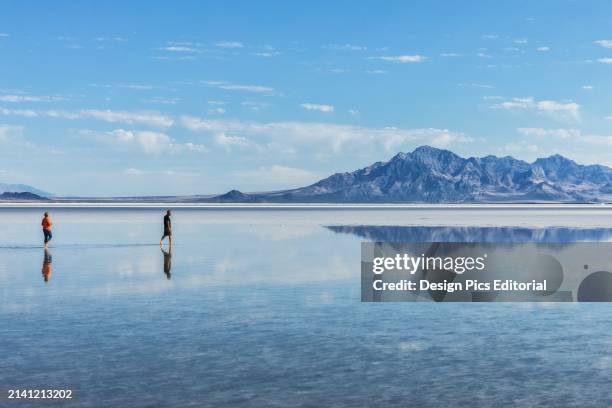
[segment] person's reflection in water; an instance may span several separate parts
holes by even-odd
[[[48,282],[52,273],[52,256],[48,249],[46,247],[44,250],[44,255],[42,268],[42,272],[43,278],[46,284]]]
[[[171,245],[168,250],[169,251],[167,251],[162,248],[161,249],[162,252],[164,257],[164,265],[163,265],[165,276],[166,274],[167,279],[171,279],[172,248]]]

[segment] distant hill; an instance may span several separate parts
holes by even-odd
[[[250,195],[241,192],[237,190],[232,190],[224,194],[207,199],[207,201],[222,202],[246,202],[250,201]]]
[[[587,203],[612,202],[612,169],[601,165],[581,165],[560,155],[555,155],[528,163],[509,156],[501,157],[492,156],[463,158],[450,151],[423,145],[410,153],[399,153],[386,162],[378,162],[356,171],[336,174],[305,187],[270,193],[243,193],[235,189],[223,195],[199,200],[209,202],[350,203],[539,203],[543,202],[566,203]]]
[[[12,184],[0,183],[0,194],[7,192],[17,193],[26,192],[32,193],[37,195],[41,197],[52,197],[53,194],[43,191],[28,185],[22,184]]]
[[[0,194],[0,200],[25,200],[29,201],[34,200],[49,200],[48,198],[40,196],[36,194],[28,192],[4,192]]]

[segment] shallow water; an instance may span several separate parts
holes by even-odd
[[[97,407],[102,406],[350,406],[603,406],[612,406],[612,335],[609,304],[584,304],[360,303],[360,241],[365,240],[533,241],[540,242],[609,241],[612,236],[612,211],[597,210],[500,210],[353,210],[176,210],[174,217],[175,245],[171,256],[160,251],[161,215],[160,210],[78,209],[53,209],[54,239],[46,257],[40,243],[40,210],[0,209],[0,257],[0,388],[5,399],[7,388],[73,388],[74,399],[53,406]],[[6,406],[37,406],[41,404],[0,400]]]

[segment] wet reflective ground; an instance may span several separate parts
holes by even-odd
[[[533,242],[609,241],[612,236],[612,216],[605,211],[557,211],[549,213],[519,211],[475,212],[420,210],[374,211],[261,211],[175,210],[174,221],[175,245],[172,252],[159,250],[162,210],[54,210],[55,236],[47,253],[41,246],[40,210],[0,210],[0,388],[3,393],[0,406],[42,406],[38,402],[6,401],[6,388],[73,388],[75,399],[52,406],[98,407],[103,406],[249,406],[422,406],[612,406],[612,329],[610,304],[530,304],[412,303],[360,304],[360,244],[361,240],[418,241],[515,241]]]

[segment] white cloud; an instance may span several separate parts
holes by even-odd
[[[498,104],[492,105],[491,108],[496,109],[511,109],[520,108],[524,109],[536,106],[535,105],[535,101],[533,97],[528,97],[526,98],[514,98],[510,101],[506,101]]]
[[[214,137],[215,143],[216,143],[224,148],[229,151],[234,147],[242,148],[250,146],[251,144],[246,138],[238,136],[228,136],[223,132],[217,132]]]
[[[221,41],[216,43],[215,42],[214,46],[220,48],[229,48],[227,49],[243,48],[244,44],[240,42],[234,41]]]
[[[274,122],[264,123],[214,119],[207,120],[188,116],[183,116],[180,123],[189,130],[205,132],[218,138],[217,143],[244,146],[251,145],[260,149],[273,149],[291,152],[295,152],[297,148],[311,148],[326,154],[335,154],[347,149],[361,154],[374,148],[382,149],[387,153],[416,144],[430,144],[444,147],[457,143],[466,143],[475,141],[466,135],[445,129],[430,128],[412,129],[405,129],[392,127],[374,128],[327,123],[295,122]],[[240,138],[235,140],[230,138]]]
[[[137,177],[141,177],[152,176],[157,177],[162,176],[185,177],[194,176],[194,174],[180,171],[170,170],[145,170],[134,168],[129,168],[120,173],[123,175]]]
[[[383,75],[388,73],[389,72],[385,70],[381,70],[377,69],[375,70],[366,70],[365,73],[370,74]]]
[[[243,181],[258,184],[267,184],[275,186],[275,188],[292,187],[299,185],[311,184],[321,178],[319,174],[308,170],[280,165],[274,165],[270,166],[265,166],[252,170],[238,171],[234,174]]]
[[[592,85],[585,85],[581,86],[581,89],[590,91],[591,90],[595,89],[594,88]]]
[[[360,115],[360,112],[358,110],[354,110],[350,109],[349,111],[348,109],[348,113],[354,116]]]
[[[597,62],[604,64],[612,64],[612,58],[601,58],[596,60],[599,61]]]
[[[188,151],[195,152],[206,152],[205,146],[189,142],[187,143],[180,143],[175,140],[165,133],[149,131],[135,130],[115,129],[115,130],[104,132],[85,130],[80,132],[83,136],[90,137],[103,142],[112,144],[118,148],[136,148],[147,154],[176,153]]]
[[[23,137],[24,127],[22,126],[4,124],[0,124],[0,143],[3,147],[3,153],[9,154],[9,148],[14,148],[13,152],[20,152],[22,153],[26,150],[34,151],[34,157],[42,154],[49,155],[55,155],[62,152],[50,146],[41,148],[36,144],[27,140]]]
[[[550,51],[550,47],[546,46],[540,46],[542,47],[538,47],[536,50],[540,52],[546,52]]]
[[[515,39],[513,42],[516,44],[524,44],[528,43],[528,39],[526,38],[518,38],[520,39]]]
[[[0,95],[0,102],[18,103],[27,102],[48,102],[63,101],[67,98],[60,96],[36,96],[20,94],[16,95],[10,95],[4,94],[6,95]]]
[[[206,84],[223,90],[240,91],[256,93],[262,93],[271,94],[275,92],[275,89],[271,87],[258,85],[242,85],[229,83],[225,81],[205,81]]]
[[[367,50],[367,46],[348,44],[329,44],[323,47],[323,48],[335,50],[339,50],[358,51],[362,51]]]
[[[461,57],[462,55],[462,54],[450,52],[446,53],[441,53],[440,56],[443,57]]]
[[[112,88],[114,87],[127,89],[147,91],[155,89],[164,89],[164,87],[156,86],[147,84],[129,83],[110,84],[96,83],[91,83],[87,85],[95,88]]]
[[[510,100],[491,105],[490,108],[495,109],[505,109],[509,110],[516,109],[527,109],[534,110],[541,113],[545,113],[561,117],[567,117],[577,119],[580,113],[580,105],[573,102],[562,102],[551,100],[544,100],[538,101],[531,97],[527,97],[523,98],[513,98]]]
[[[179,98],[172,98],[158,97],[154,97],[152,98],[144,99],[140,100],[144,103],[154,104],[169,105],[174,105],[181,99]]]
[[[547,137],[551,137],[563,139],[576,139],[581,137],[581,131],[577,129],[555,129],[533,128],[519,128],[518,131],[521,134],[525,136]]]
[[[334,107],[330,105],[322,104],[307,103],[303,103],[299,106],[307,110],[314,110],[327,113],[330,113],[334,111]]]
[[[207,152],[208,150],[205,145],[198,144],[191,142],[188,142],[178,145],[179,149],[184,150],[191,152]]]
[[[168,148],[172,145],[172,141],[170,137],[163,133],[147,131],[130,131],[121,129],[117,129],[109,133],[121,142],[130,143],[134,142],[142,147],[145,153],[152,154],[158,154],[168,150]]]
[[[151,85],[141,84],[120,84],[119,87],[124,88],[136,90],[151,90],[155,88],[155,87]]]
[[[109,84],[107,84],[91,83],[87,85],[94,88],[111,88],[114,86]]]
[[[183,46],[167,46],[165,47],[161,47],[156,49],[158,50],[170,52],[179,52],[196,53],[200,51],[196,49],[191,47]]]
[[[378,59],[398,63],[419,63],[424,61],[428,58],[424,56],[418,55],[407,55],[389,56],[371,57],[371,59]]]
[[[173,119],[167,116],[154,111],[123,111],[90,109],[85,109],[72,111],[66,110],[41,110],[19,109],[12,109],[0,108],[0,114],[7,116],[38,117],[48,117],[72,120],[83,119],[96,119],[111,123],[139,124],[157,127],[170,127],[173,123]]]
[[[98,37],[94,38],[94,41],[101,42],[125,42],[129,41],[127,39],[123,37],[116,36],[114,37]]]
[[[537,102],[537,109],[541,111],[555,113],[566,113],[573,117],[577,117],[579,114],[580,105],[576,103],[572,102],[560,102],[552,100],[545,100]]]
[[[518,130],[522,135],[540,137],[540,138],[549,137],[561,139],[566,143],[573,142],[581,145],[586,144],[604,146],[612,146],[612,136],[592,134],[587,134],[578,129],[569,128],[567,129],[556,129],[534,128],[519,128]]]
[[[208,109],[208,114],[225,114],[226,112],[227,111],[223,108],[219,107],[215,108]]]
[[[141,124],[157,127],[170,127],[173,123],[173,119],[157,112],[143,112],[121,111],[107,110],[87,109],[78,111],[84,117],[94,118],[97,119],[112,123]]]
[[[133,176],[141,176],[149,173],[150,172],[140,170],[135,168],[127,168],[123,173],[124,175]]]
[[[0,124],[0,141],[4,142],[5,141],[9,141],[14,137],[21,137],[23,131],[23,127],[19,126],[10,125],[6,125]]]
[[[486,34],[481,36],[483,37],[481,38],[488,39],[498,39],[499,37],[499,35],[495,34]]]
[[[273,88],[265,86],[253,85],[245,85],[229,84],[227,85],[219,85],[218,87],[222,89],[229,90],[242,91],[258,93],[270,93],[275,92]]]
[[[186,41],[168,41],[167,43],[168,45],[179,46],[197,47],[201,47],[205,45],[204,44],[200,42]]]
[[[516,153],[524,153],[522,152],[534,153],[540,150],[538,146],[525,141],[520,141],[516,142],[512,142],[505,145],[500,149],[505,152]]]
[[[276,56],[281,55],[281,52],[275,51],[262,51],[260,52],[255,52],[251,54],[258,57],[261,57],[268,58]]]
[[[253,56],[268,58],[277,56],[282,54],[282,52],[276,50],[276,48],[270,45],[263,45],[262,50],[251,53],[251,55],[255,55]]]
[[[29,109],[12,109],[0,108],[0,114],[4,115],[5,116],[15,116],[26,117],[30,118],[39,116],[37,112],[33,110]]]
[[[596,135],[584,135],[581,141],[584,142],[594,145],[607,146],[612,146],[612,136]]]
[[[243,101],[240,105],[248,108],[254,111],[258,111],[270,105],[264,102],[252,101]]]
[[[459,83],[458,86],[463,87],[467,87],[465,86],[472,87],[488,89],[493,89],[494,87],[494,86],[486,84],[476,83]]]
[[[612,48],[612,40],[596,40],[598,41],[594,41],[594,43],[599,45],[605,48]]]
[[[192,61],[196,59],[193,55],[182,55],[180,56],[173,57],[169,56],[157,56],[151,57],[156,60],[167,61]]]

